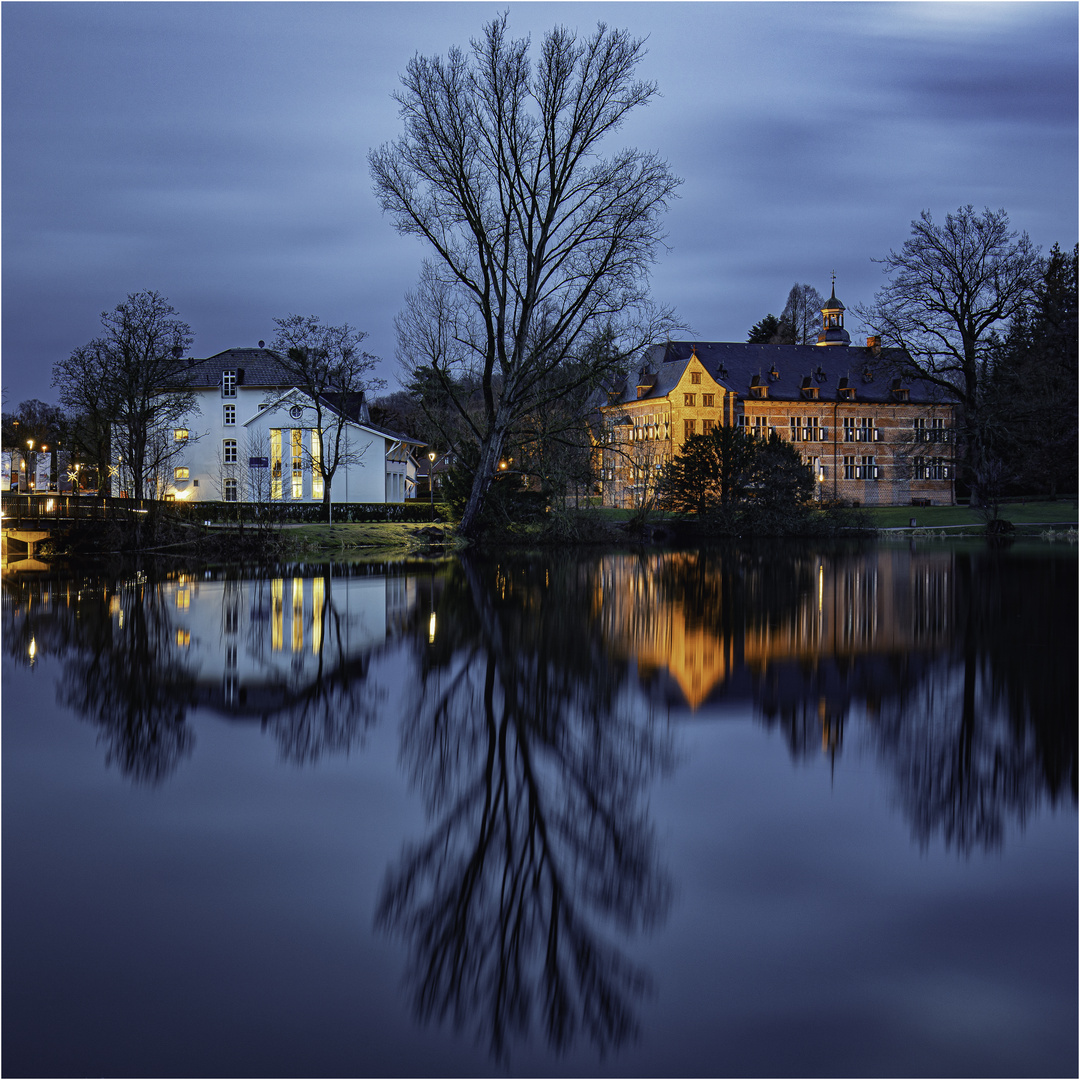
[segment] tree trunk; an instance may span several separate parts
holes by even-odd
[[[487,492],[494,479],[505,441],[506,431],[504,424],[498,423],[482,445],[480,461],[475,474],[469,497],[458,528],[460,534],[468,538],[475,538],[479,531],[480,525],[479,519]]]

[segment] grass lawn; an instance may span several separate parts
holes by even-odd
[[[968,526],[981,531],[985,524],[983,518],[975,511],[964,505],[954,506],[864,508],[873,526],[881,529],[908,527],[912,518],[916,519],[918,527],[927,529]],[[1052,501],[1003,504],[1000,511],[1002,517],[1018,526],[1051,524],[1059,526],[1076,526],[1078,519],[1077,500]]]

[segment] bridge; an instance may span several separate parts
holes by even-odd
[[[79,524],[90,522],[131,522],[139,516],[149,513],[151,500],[138,500],[90,495],[72,495],[52,493],[28,494],[5,492],[0,495],[0,511],[2,515],[2,555],[6,562],[9,554],[21,555],[24,550],[27,557],[33,557],[37,543],[52,536],[69,532]]]

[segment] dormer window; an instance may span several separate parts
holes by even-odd
[[[819,388],[813,384],[813,380],[812,376],[807,376],[803,378],[800,389],[801,396],[805,399],[810,400],[817,400],[819,395]]]
[[[769,381],[772,382],[778,381],[780,377],[779,373],[777,369],[774,364],[769,373]]]
[[[909,389],[902,386],[899,378],[891,380],[890,389],[890,395],[894,401],[909,401]]]
[[[754,375],[751,379],[750,390],[751,396],[760,399],[767,397],[767,386],[763,385],[760,375]]]
[[[236,397],[237,373],[235,369],[227,369],[222,372],[222,396],[227,398]]]
[[[856,393],[855,388],[851,386],[848,378],[845,377],[840,380],[838,388],[838,397],[842,400],[855,400]]]

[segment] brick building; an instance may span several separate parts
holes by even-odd
[[[794,442],[815,476],[818,499],[845,499],[864,505],[953,504],[953,407],[927,382],[898,374],[904,351],[881,347],[879,338],[869,338],[865,347],[852,347],[843,323],[844,307],[833,292],[823,309],[823,328],[816,345],[778,345],[705,342],[669,342],[649,348],[640,371],[620,386],[611,389],[600,406],[594,429],[603,505],[636,508],[653,492],[661,469],[691,435],[707,433],[714,425],[737,425],[760,437],[773,432]]]

